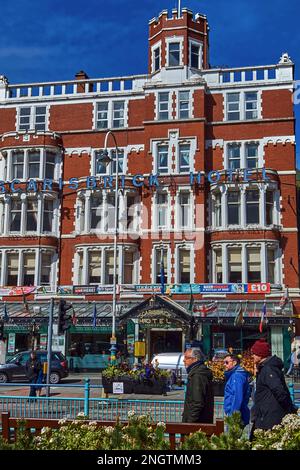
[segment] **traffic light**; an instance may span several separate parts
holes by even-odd
[[[67,315],[67,311],[72,308],[72,304],[67,304],[65,300],[61,300],[59,301],[58,322],[58,334],[64,334],[65,331],[69,329],[71,325],[69,321],[71,319],[71,315]]]
[[[0,341],[3,341],[4,339],[4,323],[2,319],[0,322]]]

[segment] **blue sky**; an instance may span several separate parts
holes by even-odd
[[[89,0],[85,2],[73,0],[1,0],[0,74],[6,75],[11,83],[19,83],[41,81],[54,81],[72,79],[77,71],[84,69],[91,78],[145,73],[147,69],[147,54],[148,20],[156,16],[164,9],[170,10],[178,4],[177,0]],[[299,0],[228,0],[181,0],[182,7],[186,6],[194,11],[206,14],[210,25],[210,62],[212,66],[231,66],[264,65],[277,63],[282,52],[288,51],[296,66],[296,79],[300,79],[299,67],[300,59],[300,31],[299,26],[300,4]],[[300,129],[300,103],[295,108],[298,121],[297,128],[298,136]]]

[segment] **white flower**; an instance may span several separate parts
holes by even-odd
[[[50,428],[46,427],[45,427],[41,429],[41,434],[44,434],[48,432],[49,430],[50,432]]]
[[[128,418],[130,418],[136,415],[135,411],[133,410],[132,410],[128,412]]]
[[[104,429],[106,434],[111,434],[114,430],[115,429],[111,426],[107,426],[109,427],[105,427],[105,429]]]
[[[85,413],[83,412],[79,412],[77,415],[77,417],[85,417]]]
[[[97,421],[91,421],[87,424],[90,426],[96,426],[97,425]]]
[[[66,423],[67,423],[67,419],[65,418],[61,419],[58,421],[58,424],[62,425]]]
[[[157,425],[158,427],[162,427],[165,428],[166,426],[167,425],[163,422],[158,422]]]

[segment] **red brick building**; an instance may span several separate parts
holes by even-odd
[[[45,344],[50,296],[70,298],[74,306],[73,325],[64,338],[55,336],[54,345],[73,357],[79,367],[99,367],[99,353],[107,350],[111,334],[111,309],[113,276],[114,192],[116,165],[115,143],[108,138],[108,150],[113,162],[106,167],[101,160],[107,130],[112,130],[118,146],[119,161],[118,298],[117,334],[119,343],[125,343],[131,355],[134,341],[145,339],[148,358],[155,352],[181,350],[185,343],[197,338],[208,353],[219,347],[248,348],[259,335],[258,327],[264,305],[267,319],[263,332],[272,343],[273,352],[287,359],[300,312],[294,116],[293,109],[293,64],[287,54],[283,54],[276,65],[223,69],[209,67],[209,27],[205,16],[183,9],[180,16],[174,9],[170,18],[165,10],[149,23],[149,66],[147,75],[91,79],[81,70],[71,82],[11,84],[2,76],[0,86],[0,241],[2,301],[10,353],[26,347],[34,320],[38,326],[37,344]],[[164,257],[165,291],[161,296],[161,253]],[[85,344],[85,358],[77,358],[80,345]]]

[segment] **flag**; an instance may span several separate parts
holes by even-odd
[[[165,292],[165,277],[164,266],[164,262],[163,249],[161,249],[161,257],[160,272],[161,290],[161,294],[164,294]]]
[[[279,304],[279,308],[280,306],[281,311],[283,311],[285,306],[288,302],[289,298],[288,297],[288,289],[286,288],[282,297],[281,298]]]
[[[77,319],[74,307],[73,306],[73,311],[71,319],[72,325],[76,326],[75,325],[77,324],[78,319]]]
[[[192,292],[192,287],[191,289],[190,300],[188,310],[192,315],[194,311],[194,298]]]
[[[262,309],[260,322],[259,327],[259,332],[262,333],[263,329],[264,322],[265,324],[266,322],[266,314],[267,310],[266,308],[266,304],[265,301]]]
[[[97,309],[96,304],[94,301],[93,308],[93,328],[96,328],[97,324]]]
[[[24,292],[24,289],[22,288],[23,304],[23,311],[24,313],[28,313],[28,314],[30,313],[29,306],[27,301],[26,296]]]
[[[201,313],[202,316],[206,316],[207,314],[212,312],[216,310],[217,308],[217,302],[215,301],[213,302],[208,303],[210,304],[201,305],[199,309]]]
[[[8,314],[6,302],[4,304],[3,316],[3,320],[4,322],[8,322],[9,320],[9,316]]]
[[[243,314],[242,304],[240,303],[237,314],[234,321],[234,326],[240,326],[244,323]]]

